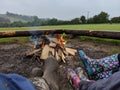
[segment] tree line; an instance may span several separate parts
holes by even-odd
[[[16,21],[11,23],[10,20],[2,17],[0,17],[0,27],[25,27],[34,26],[38,26],[53,25],[63,25],[78,24],[95,24],[108,23],[112,23],[110,24],[115,23],[120,23],[120,16],[111,18],[110,20],[109,18],[109,14],[105,12],[101,12],[97,15],[95,15],[92,17],[87,19],[84,15],[80,17],[72,19],[73,20],[59,20],[55,18],[49,19],[40,19],[36,16],[35,15],[33,21],[29,22]]]

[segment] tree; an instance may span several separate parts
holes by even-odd
[[[89,18],[87,21],[88,24],[90,24],[94,23],[93,18]]]
[[[71,24],[80,24],[81,22],[80,18],[75,18],[71,20]]]
[[[94,16],[93,18],[93,22],[96,23],[108,23],[109,21],[108,17],[109,19],[109,15],[107,13],[103,12],[102,12],[99,14]]]
[[[56,18],[52,18],[54,19],[50,19],[48,22],[48,25],[57,25],[58,21]]]
[[[15,27],[24,27],[26,25],[22,22],[20,21],[16,21],[10,24],[12,25],[10,26]]]
[[[114,23],[120,23],[120,15],[119,17],[115,17],[111,18],[111,22]]]
[[[34,21],[32,22],[32,26],[40,26],[41,24],[40,19],[36,16],[34,16]]]
[[[86,23],[86,19],[85,16],[81,16],[81,18],[80,19],[82,24],[85,24]]]

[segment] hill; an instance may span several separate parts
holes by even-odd
[[[16,21],[27,22],[32,22],[34,20],[34,16],[21,15],[8,12],[5,14],[0,14],[0,18],[2,18],[10,20],[11,23]]]

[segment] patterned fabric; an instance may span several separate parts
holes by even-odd
[[[110,77],[111,75],[112,77],[112,71],[105,71],[107,72],[103,72],[95,74],[92,76],[91,77],[92,80],[105,79]]]
[[[75,89],[79,88],[79,84],[80,80],[78,76],[74,70],[69,68],[68,67],[67,74],[68,80],[69,80],[71,84]]]
[[[92,60],[88,62],[90,62],[90,66],[91,66],[93,71],[95,74],[98,73],[111,70],[118,68],[119,68],[118,56],[117,58],[118,54],[113,54],[115,55],[111,55],[111,56],[100,59],[90,59]],[[90,60],[89,58],[88,60]]]
[[[94,77],[95,81],[97,79],[101,79],[105,78],[110,77],[113,71],[117,69],[119,69],[119,67],[118,54],[116,54],[100,59],[92,59],[85,54],[81,49],[79,52],[79,54],[87,70],[89,75],[90,75],[91,78],[92,76],[92,80]],[[93,73],[91,75],[90,71],[91,70]],[[90,70],[88,70],[88,65],[90,69]]]
[[[82,80],[88,80],[84,73],[82,68],[80,67],[76,68],[75,70],[81,81]]]

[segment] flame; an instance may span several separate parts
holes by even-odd
[[[43,41],[41,47],[43,49],[45,45],[45,43]]]
[[[65,47],[63,46],[67,43],[66,42],[62,35],[61,34],[57,34],[57,38],[59,42],[59,46]]]
[[[66,42],[62,35],[60,34],[56,34],[54,40],[55,38],[57,42],[56,43],[58,46],[63,47],[65,46]],[[44,40],[43,40],[41,44],[41,48],[43,49],[45,45],[46,44]],[[36,45],[34,45],[34,48],[36,48]]]

